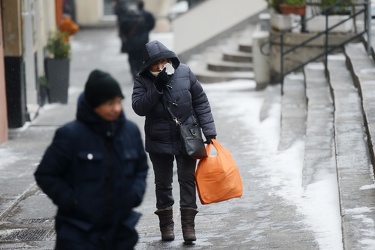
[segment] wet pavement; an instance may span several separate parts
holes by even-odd
[[[182,238],[178,200],[178,181],[174,179],[174,194],[176,202],[174,208],[176,240],[172,242],[161,242],[157,216],[153,213],[155,209],[155,202],[152,169],[149,173],[146,195],[141,207],[137,208],[143,215],[137,227],[141,239],[135,249],[182,249],[186,248],[207,249],[320,249],[314,232],[310,229],[308,221],[295,200],[300,193],[300,186],[296,187],[291,179],[302,177],[290,172],[287,178],[279,178],[286,174],[277,168],[281,160],[293,162],[298,170],[302,165],[302,159],[281,158],[278,149],[280,126],[280,90],[278,86],[271,86],[261,91],[256,91],[254,81],[235,81],[225,83],[204,85],[211,104],[218,131],[218,141],[232,153],[242,176],[244,190],[242,198],[209,205],[201,205],[198,200],[199,212],[196,218],[196,227],[197,241],[191,245],[185,245]],[[143,128],[144,118],[136,116],[131,108],[132,83],[126,55],[119,53],[120,44],[115,29],[81,30],[72,40],[71,83],[68,105],[50,104],[43,108],[36,120],[24,128],[10,131],[10,141],[0,147],[1,160],[0,165],[1,174],[0,189],[0,249],[53,249],[54,243],[53,218],[55,207],[50,201],[36,186],[32,175],[45,149],[50,142],[56,127],[75,118],[76,98],[82,90],[89,72],[96,68],[110,72],[121,84],[126,97],[124,103],[126,116]],[[298,141],[291,155],[297,155],[304,149]],[[153,36],[164,42],[165,36]]]

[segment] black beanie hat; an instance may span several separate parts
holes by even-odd
[[[94,108],[107,101],[116,97],[124,98],[119,83],[109,74],[100,70],[95,69],[91,72],[86,83],[84,93],[86,101]]]

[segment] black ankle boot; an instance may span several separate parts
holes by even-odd
[[[181,220],[183,236],[185,242],[187,242],[196,241],[195,228],[195,221],[194,223],[195,217],[198,212],[196,209],[192,208],[181,208]]]
[[[172,207],[167,207],[169,208],[159,209],[154,212],[159,218],[159,226],[160,228],[162,241],[173,241],[175,237],[174,232],[173,212]]]

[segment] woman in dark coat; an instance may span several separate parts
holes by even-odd
[[[174,199],[172,195],[173,167],[174,159],[177,163],[177,171],[180,188],[180,201],[181,219],[184,241],[196,241],[194,221],[197,212],[195,175],[196,160],[184,154],[178,127],[164,106],[163,101],[177,118],[184,123],[192,123],[194,117],[201,127],[207,141],[216,137],[216,130],[208,99],[200,83],[187,65],[181,64],[175,53],[158,41],[151,41],[145,45],[144,62],[139,74],[134,81],[132,100],[132,107],[137,114],[146,117],[145,121],[146,149],[152,162],[155,175],[156,203],[156,213],[159,217],[162,240],[169,241],[174,239],[174,227],[172,207],[174,203]],[[169,63],[174,67],[168,74],[165,67]]]
[[[148,168],[147,159],[139,129],[134,123],[126,119],[121,104],[123,97],[119,84],[109,74],[95,69],[90,75],[86,84],[84,93],[79,97],[76,119],[58,129],[51,144],[47,149],[35,173],[36,182],[58,208],[55,220],[55,227],[57,236],[56,249],[72,250],[77,249],[100,249],[117,250],[133,249],[139,239],[135,227],[140,215],[132,209],[140,204],[144,195]]]

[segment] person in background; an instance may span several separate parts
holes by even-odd
[[[165,106],[169,106],[172,112],[181,122],[186,123],[192,122],[192,114],[199,124],[208,142],[216,137],[216,128],[208,99],[200,83],[187,65],[181,64],[175,53],[158,41],[151,41],[145,45],[144,62],[134,81],[132,100],[133,111],[140,116],[145,116],[145,126],[144,124],[146,150],[149,154],[153,167],[155,178],[156,206],[157,210],[154,213],[158,215],[162,241],[171,241],[175,239],[174,230],[173,212],[174,198],[172,194],[173,170],[173,163],[176,159],[178,180],[180,188],[180,206],[183,237],[185,242],[191,242],[196,240],[195,229],[195,217],[197,213],[195,171],[197,161],[184,153],[178,126],[172,119]]]
[[[143,198],[145,192],[148,169],[147,157],[143,144],[140,132],[136,124],[126,118],[122,108],[122,101],[124,97],[118,82],[109,74],[100,70],[93,70],[90,74],[86,83],[84,93],[80,95],[77,108],[76,119],[57,129],[52,142],[47,149],[34,174],[37,183],[58,208],[55,219],[56,241],[55,249],[62,250],[95,249],[118,250],[133,249],[139,239],[135,227],[141,215],[132,209],[139,206]]]
[[[155,19],[152,13],[146,10],[145,11],[144,5],[144,1],[142,0],[138,0],[137,3],[137,7],[139,11],[143,16],[145,18],[146,24],[146,30],[148,30],[147,35],[148,33],[148,37],[147,42],[149,41],[149,35],[150,31],[154,29],[155,25]],[[141,57],[142,59],[143,61],[143,57]],[[143,45],[142,48],[143,50]]]
[[[143,55],[142,55],[144,46],[149,40],[149,34],[155,25],[155,19],[153,15],[149,12],[144,9],[144,2],[140,0],[137,2],[137,6],[133,6],[129,4],[123,3],[118,15],[119,31],[122,44],[121,47],[121,53],[128,53],[128,61],[133,79],[137,74],[142,65],[143,61]]]

